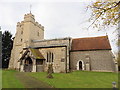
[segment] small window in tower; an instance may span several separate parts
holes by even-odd
[[[21,41],[22,43],[22,38]]]
[[[21,31],[21,34],[23,34],[23,31]]]
[[[38,31],[37,36],[39,36],[39,32]]]

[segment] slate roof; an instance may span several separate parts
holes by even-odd
[[[111,48],[108,38],[108,36],[99,36],[101,37],[96,37],[82,38],[76,38],[72,40],[72,44],[71,51],[87,50],[111,50]]]

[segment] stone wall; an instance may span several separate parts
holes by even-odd
[[[44,71],[47,71],[48,69],[48,65],[51,63],[53,64],[53,70],[55,73],[66,72],[66,47],[55,47],[51,48],[40,48],[39,50],[44,57],[45,59],[44,67]],[[48,62],[47,61],[47,53],[49,52],[53,53],[53,62]]]
[[[88,70],[89,72],[89,70],[94,71],[103,71],[112,72],[116,70],[114,61],[110,50],[98,50],[94,51],[78,51],[70,52],[70,69],[73,70],[77,70],[77,65],[78,61],[83,61],[84,65],[84,70]]]
[[[65,45],[69,47],[70,49],[70,42],[71,38],[67,37],[69,38],[61,38],[55,39],[51,39],[37,40],[33,40],[32,44],[33,42],[33,47],[40,47],[53,46],[60,46],[61,44],[61,46]]]
[[[71,38],[58,38],[60,39],[55,39],[41,40],[33,40],[33,46],[31,47],[36,48],[40,48],[41,51],[42,49],[42,52],[46,51],[44,52],[51,50],[49,51],[53,51],[55,54],[55,56],[58,56],[58,61],[62,60],[61,59],[61,58],[65,58],[66,64],[67,71],[66,69],[66,71],[63,69],[63,71],[57,69],[58,70],[54,69],[57,70],[54,72],[60,72],[60,71],[62,72],[69,72],[69,50],[71,49],[70,45],[71,47],[70,43],[71,45]],[[60,64],[58,62],[54,62],[57,63],[58,63],[58,68],[59,66],[60,65],[61,67],[65,67],[66,66],[64,66],[65,62],[61,62]],[[63,55],[63,51],[65,54],[65,56],[60,56]],[[64,46],[64,50],[63,49]],[[57,61],[57,59],[55,60]]]

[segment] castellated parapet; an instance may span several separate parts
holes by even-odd
[[[44,30],[44,26],[43,26],[37,22],[34,23],[34,24],[43,30]]]
[[[30,12],[29,14],[25,14],[24,17],[24,21],[19,22],[17,23],[17,27],[20,27],[24,25],[24,23],[28,22],[32,22],[35,26],[39,27],[40,29],[44,31],[44,26],[43,26],[37,22],[35,20],[34,14],[33,16]]]
[[[25,14],[24,16],[24,20],[27,21],[31,21],[35,22],[34,15],[33,16],[30,12],[29,14]]]

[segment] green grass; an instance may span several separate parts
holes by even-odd
[[[15,73],[18,71],[10,70],[2,70],[2,88],[24,88],[22,83],[16,78]]]
[[[0,89],[2,89],[2,70],[0,68]]]
[[[105,72],[95,72],[79,71],[75,71],[75,72],[64,74],[66,73],[55,73],[53,74],[54,78],[53,79],[49,79],[45,77],[47,76],[45,72],[29,73],[27,74],[39,80],[40,80],[49,84],[56,88],[112,88],[112,83],[113,81],[118,82],[118,75],[117,73]]]
[[[118,86],[119,90],[120,90],[120,73],[119,71],[118,78]]]
[[[64,73],[54,73],[53,76],[55,78],[51,79],[46,78],[47,75],[46,72],[29,73],[26,73],[28,76],[36,78],[36,79],[44,82],[47,83],[52,86],[56,88],[112,88],[112,83],[113,81],[118,82],[118,75],[117,73],[105,72],[95,72],[79,71],[74,71],[76,72],[66,73],[68,74]],[[23,83],[18,80],[15,75],[17,72],[18,71],[10,70],[2,70],[2,87],[5,88],[24,88],[24,87]]]

